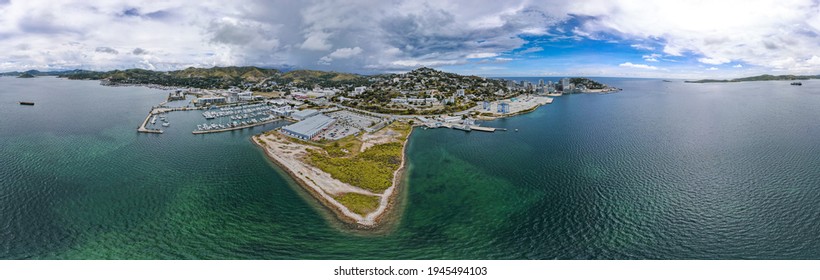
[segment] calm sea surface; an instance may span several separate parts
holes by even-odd
[[[490,133],[416,129],[408,147],[410,167],[399,219],[385,232],[365,233],[347,229],[275,166],[249,140],[249,136],[283,125],[279,123],[237,132],[202,135],[190,134],[203,119],[198,112],[174,112],[167,117],[171,124],[161,136],[135,133],[151,106],[163,101],[166,91],[134,87],[110,88],[91,81],[71,81],[54,78],[0,78],[0,259],[556,259],[820,259],[820,80],[805,81],[801,88],[784,82],[758,82],[723,84],[689,84],[637,79],[599,79],[624,90],[616,94],[564,96],[530,114],[484,123],[489,126],[510,128],[508,132]],[[17,105],[18,100],[37,102],[33,107]]]

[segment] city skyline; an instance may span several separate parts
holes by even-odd
[[[326,70],[367,74],[405,71],[420,67],[430,67],[461,74],[504,77],[525,76],[592,76],[682,78],[727,78],[767,74],[820,74],[820,3],[816,1],[722,1],[718,3],[695,1],[649,3],[626,1],[557,1],[475,2],[359,1],[342,3],[334,1],[285,2],[251,1],[224,4],[217,1],[119,1],[102,3],[29,1],[0,1],[0,43],[0,71],[89,69],[100,70],[135,68],[166,70],[199,67],[243,65],[278,68]]]

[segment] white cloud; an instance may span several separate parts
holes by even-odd
[[[705,70],[714,71],[719,69],[715,67],[709,67],[711,68],[708,68]]]
[[[355,56],[361,53],[362,49],[358,46],[353,48],[341,48],[336,50],[328,55],[323,57],[319,59],[319,64],[327,65],[335,59],[347,59]]]
[[[729,59],[723,58],[717,57],[719,58],[699,58],[698,61],[705,64],[718,65],[719,65],[731,62]]]
[[[648,55],[643,55],[642,57],[645,61],[650,62],[658,62],[658,58],[662,56],[659,54],[653,53]]]
[[[741,64],[737,64],[731,67],[735,68],[743,68],[743,65]]]
[[[663,45],[663,54],[674,56],[693,54],[702,58],[701,63],[717,65],[734,61],[743,61],[747,64],[795,72],[820,72],[820,67],[807,62],[814,56],[820,55],[820,47],[817,37],[820,32],[820,6],[813,0],[757,0],[753,1],[737,0],[715,1],[671,1],[639,2],[623,0],[609,1],[599,0],[575,2],[571,9],[573,13],[588,18],[580,27],[590,34],[614,34],[623,39],[640,41],[651,40]]]
[[[470,59],[483,58],[488,58],[498,56],[498,54],[496,53],[483,52],[479,53],[472,53],[467,55],[466,58]]]
[[[633,68],[640,69],[652,70],[656,70],[658,69],[657,67],[644,64],[634,64],[630,62],[626,62],[618,65],[621,67]]]
[[[631,47],[640,50],[645,50],[652,51],[656,49],[654,47],[642,44],[632,44]]]

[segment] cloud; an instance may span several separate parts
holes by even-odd
[[[743,68],[743,65],[741,64],[737,64],[731,67],[735,68]]]
[[[645,50],[652,51],[656,49],[654,47],[642,44],[631,44],[630,46],[633,48],[640,50]]]
[[[473,53],[466,55],[465,59],[466,58],[470,59],[483,58],[489,58],[494,57],[499,55],[496,53],[483,52],[481,53]]]
[[[542,47],[531,47],[526,49],[525,49],[518,52],[520,54],[525,54],[539,52],[544,50],[544,48]]]
[[[662,56],[659,54],[653,53],[648,55],[643,55],[642,57],[645,61],[650,62],[658,62],[658,58]]]
[[[468,2],[423,0],[291,1],[279,0],[215,1],[148,1],[130,0],[116,1],[46,0],[0,1],[0,70],[85,68],[95,70],[138,67],[165,70],[196,66],[252,65],[270,67],[286,65],[324,70],[370,73],[407,70],[420,66],[450,66],[465,65],[463,69],[489,63],[507,62],[499,57],[512,56],[517,59],[507,67],[532,64],[528,53],[544,53],[539,63],[553,61],[552,69],[537,68],[538,73],[561,70],[561,61],[579,61],[593,53],[604,63],[620,71],[668,70],[649,67],[655,63],[674,59],[683,71],[701,72],[699,65],[722,65],[740,61],[748,68],[799,73],[820,73],[820,6],[813,0],[697,1],[662,1],[645,3],[625,0],[549,1],[498,1],[480,0]],[[646,53],[641,63],[616,67],[617,63]],[[98,45],[130,52],[130,56],[97,50]],[[604,50],[587,48],[605,44],[614,46]]]
[[[719,69],[715,67],[709,67],[711,68],[708,68],[705,70],[714,71]]]
[[[720,57],[716,58],[699,58],[698,61],[705,64],[718,65],[719,65],[731,62],[731,60],[725,58],[721,58]]]
[[[108,47],[97,47],[95,50],[95,52],[102,53],[117,54],[120,53],[116,50],[112,48]]]
[[[148,51],[144,49],[140,48],[135,48],[132,52],[133,55],[139,55],[148,54]]]
[[[590,34],[610,34],[622,40],[644,41],[651,40],[660,43],[664,54],[674,56],[695,55],[701,63],[715,65],[736,61],[741,61],[766,68],[797,72],[820,72],[820,68],[808,63],[812,56],[819,55],[818,40],[820,36],[820,8],[814,0],[762,0],[750,1],[734,0],[707,2],[695,1],[653,2],[649,3],[621,0],[611,1],[581,1],[571,7],[573,14],[585,18],[579,28]]]
[[[328,55],[323,57],[319,59],[319,64],[327,65],[335,59],[347,59],[357,55],[363,51],[360,47],[355,47],[353,48],[341,48],[336,50]]]
[[[621,67],[633,68],[640,69],[651,70],[655,70],[659,69],[657,67],[644,64],[634,64],[630,62],[626,62],[618,65]]]

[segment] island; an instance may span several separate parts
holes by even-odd
[[[746,77],[742,78],[730,79],[706,79],[690,81],[685,81],[685,83],[719,83],[736,82],[759,81],[788,81],[799,80],[820,79],[820,75],[760,75],[758,76]]]
[[[211,68],[193,68],[164,72],[139,69],[117,70],[104,72],[74,71],[60,75],[65,78],[98,80],[105,86],[146,86],[169,90],[168,99],[152,108],[136,130],[141,133],[162,134],[170,125],[168,114],[174,111],[201,110],[204,121],[191,133],[202,134],[239,130],[275,122],[287,122],[276,129],[252,136],[251,140],[274,163],[339,219],[356,228],[366,229],[381,228],[396,204],[406,170],[406,147],[414,130],[445,128],[475,133],[491,133],[507,130],[502,127],[488,127],[480,122],[532,112],[539,107],[553,102],[553,98],[567,94],[591,93],[604,94],[621,90],[587,78],[575,77],[553,81],[511,80],[459,75],[424,67],[398,74],[363,75],[311,70],[284,71],[252,67],[215,67]],[[187,104],[176,108],[167,104]]]

